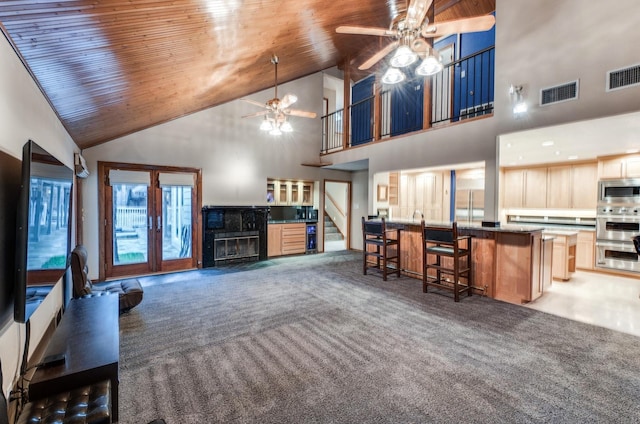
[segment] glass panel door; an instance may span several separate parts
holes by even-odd
[[[162,261],[188,258],[192,258],[192,252],[192,188],[183,186],[162,186],[162,225],[161,229],[162,237]]]
[[[133,264],[148,263],[149,249],[148,230],[149,226],[148,195],[148,187],[144,185],[122,183],[112,185],[113,207],[113,266]]]

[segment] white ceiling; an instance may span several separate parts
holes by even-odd
[[[633,151],[640,151],[640,112],[632,113],[530,130],[502,135],[499,138],[499,149],[500,167],[507,167],[594,159],[599,156],[603,156],[629,153]],[[549,146],[543,146],[543,142],[554,142]]]

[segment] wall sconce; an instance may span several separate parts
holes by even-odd
[[[517,116],[526,113],[528,109],[527,105],[525,102],[522,94],[523,86],[519,86],[511,85],[509,89],[509,93],[511,97],[513,106],[513,113]]]

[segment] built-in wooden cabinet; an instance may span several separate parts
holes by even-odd
[[[640,156],[628,156],[624,157],[620,157],[605,159],[601,159],[599,162],[599,172],[600,178],[606,179],[609,178],[635,178],[640,177]]]
[[[267,180],[267,202],[277,206],[313,206],[314,194],[314,183],[307,181]]]
[[[267,255],[271,257],[284,255],[299,254],[305,253],[306,239],[306,223],[285,223],[281,224],[269,224],[267,234]]]
[[[399,176],[398,172],[389,172],[388,196],[388,201],[390,206],[397,206],[399,203]]]
[[[582,230],[578,232],[577,238],[576,255],[576,268],[588,270],[594,270],[595,250],[595,231]]]
[[[598,170],[597,164],[593,162],[580,164],[547,166],[549,167],[505,169],[503,174],[504,194],[503,203],[505,208],[561,209],[596,209],[597,203],[597,192]]]
[[[556,231],[546,231],[545,234],[554,237],[553,242],[553,249],[552,272],[553,278],[558,280],[567,281],[571,278],[572,273],[576,271],[576,260],[577,238],[578,233],[576,232],[558,230]]]
[[[533,168],[531,169],[507,169],[504,173],[504,179],[505,207],[512,208],[546,208],[547,188],[547,168]]]

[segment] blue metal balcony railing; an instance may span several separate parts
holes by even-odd
[[[426,78],[420,77],[407,81],[403,85],[380,92],[380,109],[379,122],[375,122],[374,106],[375,102],[374,96],[362,100],[348,107],[350,115],[350,130],[347,147],[357,146],[373,141],[376,134],[375,125],[379,125],[378,137],[383,138],[423,129],[423,84],[431,84],[430,125],[436,127],[440,124],[454,122],[493,113],[494,97],[495,48],[493,46],[446,65],[441,73]],[[322,117],[323,132],[321,154],[344,149],[343,124],[344,108]]]

